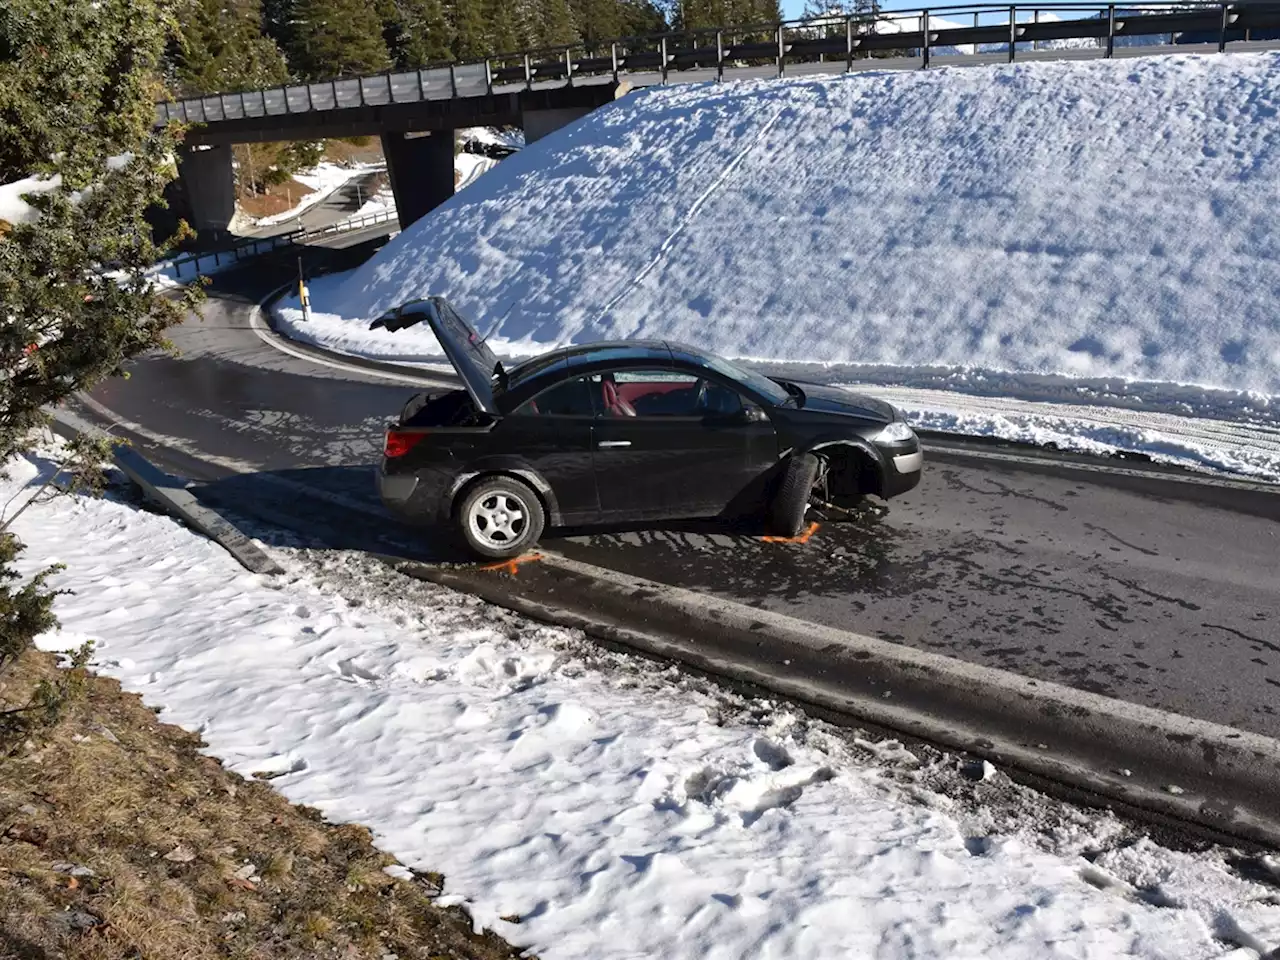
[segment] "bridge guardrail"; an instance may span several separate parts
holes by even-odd
[[[594,78],[618,82],[625,76],[650,75],[665,83],[673,72],[714,69],[718,80],[729,70],[772,65],[779,77],[789,64],[829,62],[854,69],[855,61],[896,55],[914,58],[927,69],[943,50],[967,46],[1003,47],[1010,62],[1029,47],[1034,52],[1065,41],[1093,41],[1103,57],[1113,57],[1117,45],[1143,38],[1166,38],[1161,42],[1207,44],[1224,53],[1232,43],[1280,39],[1280,2],[1269,0],[1203,3],[1156,0],[1131,4],[1063,2],[945,5],[870,15],[827,16],[777,22],[670,31],[648,36],[507,53],[472,62],[429,64],[419,68],[263,89],[210,94],[156,104],[156,123],[205,123],[307,112],[483,96],[549,85],[564,86]]]
[[[190,279],[201,275],[202,270],[212,266],[213,270],[283,248],[300,246],[316,239],[359,231],[376,224],[396,220],[398,216],[395,210],[386,210],[354,217],[318,228],[300,228],[270,237],[250,238],[227,248],[205,252],[195,252],[175,258],[169,262],[169,268],[173,270],[175,279],[182,280],[186,269],[190,269]]]

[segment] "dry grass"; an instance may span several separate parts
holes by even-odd
[[[371,136],[345,140],[331,139],[325,141],[324,155],[327,160],[336,163],[354,162],[365,163],[380,162],[383,158],[381,139]]]
[[[264,193],[237,194],[237,204],[242,211],[251,216],[261,218],[275,215],[291,209],[299,203],[303,197],[314,192],[311,188],[291,178],[284,183],[271,185]]]
[[[396,861],[374,849],[364,827],[327,825],[313,809],[291,805],[264,783],[244,780],[198,752],[199,737],[157,721],[154,714],[112,680],[90,677],[85,697],[74,704],[47,740],[0,762],[0,960],[203,960],[207,958],[365,958],[514,957],[519,953],[492,933],[473,935],[471,920],[461,909],[437,907],[431,899],[443,878],[428,873],[410,881],[392,879],[382,869]],[[49,655],[28,653],[0,683],[0,704],[19,702],[37,681],[57,669]]]

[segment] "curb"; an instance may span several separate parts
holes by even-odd
[[[180,481],[156,467],[127,445],[117,442],[112,449],[114,462],[147,498],[158,504],[167,513],[208,537],[226,550],[234,559],[251,572],[264,575],[279,575],[285,572],[270,556],[221,516],[196,500]],[[110,436],[98,427],[67,411],[54,409],[51,416],[66,432],[100,438]]]

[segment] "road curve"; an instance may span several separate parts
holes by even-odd
[[[754,533],[699,523],[668,524],[659,529],[561,532],[546,545],[574,559],[985,665],[1279,738],[1280,732],[1280,494],[1241,485],[1216,486],[1157,471],[1107,472],[1094,461],[1033,457],[1005,459],[985,447],[929,448],[924,481],[916,490],[847,522],[824,522],[806,543],[767,543]],[[372,474],[383,424],[415,387],[379,375],[328,366],[279,351],[250,327],[252,306],[289,277],[266,265],[221,275],[202,319],[191,319],[173,334],[181,357],[154,356],[133,362],[131,380],[113,380],[97,388],[83,414],[131,435],[153,458],[177,473],[207,482],[210,495],[244,511],[293,523],[321,546],[376,548],[429,559],[447,557],[426,537],[393,524],[370,523],[369,511],[378,512]],[[365,511],[355,519],[335,504],[354,501]]]

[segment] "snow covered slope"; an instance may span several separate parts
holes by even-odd
[[[950,367],[1178,382],[1280,395],[1280,55],[1239,55],[1034,64],[656,89],[635,94],[531,146],[395,239],[336,290],[327,308],[366,352],[439,354],[427,330],[367,339],[362,322],[390,305],[431,292],[452,297],[486,332],[494,321],[499,352],[536,352],[554,344],[616,337],[671,336],[740,358]]]

